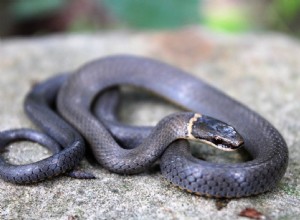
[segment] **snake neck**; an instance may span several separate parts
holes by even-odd
[[[157,128],[158,130],[162,130],[163,132],[168,131],[169,136],[172,141],[176,139],[197,139],[192,135],[193,124],[201,115],[196,113],[188,112],[181,112],[179,113],[175,113],[168,116],[163,119],[158,123]]]
[[[202,115],[198,113],[194,113],[192,117],[191,116],[188,122],[185,131],[186,129],[186,133],[185,137],[186,139],[195,140],[196,138],[193,134],[193,128],[194,124],[198,119],[202,117]]]

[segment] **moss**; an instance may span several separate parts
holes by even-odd
[[[297,187],[297,185],[285,183],[281,183],[279,186],[280,190],[281,189],[288,195],[299,197],[300,197],[300,191]]]

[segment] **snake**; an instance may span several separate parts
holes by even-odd
[[[189,192],[199,195],[221,198],[235,198],[255,195],[269,191],[275,188],[287,169],[288,161],[288,150],[285,140],[275,127],[256,112],[200,79],[189,74],[182,70],[170,65],[154,59],[130,55],[114,55],[92,61],[84,65],[71,74],[63,74],[52,78],[35,86],[26,97],[24,105],[27,115],[43,132],[39,132],[28,129],[14,129],[0,132],[0,151],[13,141],[28,140],[39,143],[52,151],[53,155],[45,159],[30,164],[20,165],[13,165],[6,162],[4,158],[0,157],[0,177],[6,181],[18,184],[29,184],[51,178],[67,172],[75,168],[85,155],[85,147],[89,147],[98,163],[109,171],[120,174],[136,174],[144,171],[160,158],[161,171],[167,180]],[[93,111],[100,102],[95,99],[113,87],[127,85],[147,90],[180,106],[187,111],[174,113],[160,120],[155,127],[140,129],[133,126],[124,125],[116,120],[114,104],[102,105],[102,109]],[[217,163],[198,159],[191,153],[188,140],[196,140],[220,149],[230,151],[243,147],[251,156],[250,160],[237,163]],[[107,116],[98,116],[105,111]]]

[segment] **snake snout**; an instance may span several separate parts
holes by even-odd
[[[244,143],[243,137],[236,131],[236,129],[231,126],[226,124],[226,123],[220,121],[216,122],[219,124],[216,128],[217,131],[216,134],[213,139],[215,140],[211,141],[216,144],[216,145],[220,147],[224,150],[235,150],[241,147]]]

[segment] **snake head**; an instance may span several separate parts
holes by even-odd
[[[237,132],[235,128],[221,121],[211,117],[199,114],[195,114],[191,119],[188,126],[188,131],[190,139],[195,139],[201,142],[203,142],[219,149],[226,151],[232,151],[237,149],[243,145],[244,141],[241,135]]]

